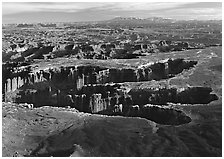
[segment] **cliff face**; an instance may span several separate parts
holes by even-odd
[[[167,60],[152,64],[147,64],[135,69],[133,68],[122,68],[124,69],[107,68],[96,66],[75,66],[55,68],[50,68],[45,70],[33,71],[28,67],[21,67],[17,70],[6,70],[3,77],[4,95],[9,96],[16,91],[16,93],[10,98],[3,98],[7,101],[13,101],[17,103],[33,103],[35,107],[46,105],[66,107],[67,106],[74,107],[80,111],[92,113],[113,114],[120,114],[129,116],[138,115],[144,105],[149,104],[154,104],[163,105],[169,102],[173,103],[192,104],[205,104],[217,99],[218,98],[215,94],[210,94],[212,90],[210,88],[200,87],[191,87],[180,90],[173,87],[142,90],[135,90],[127,91],[117,83],[128,82],[134,82],[155,80],[159,80],[169,78],[181,72],[185,69],[189,69],[198,63],[195,61],[186,61],[182,59]]]
[[[30,85],[40,82],[47,81],[53,83],[59,87],[66,87],[67,84],[70,89],[79,89],[83,87],[83,85],[90,84],[103,84],[111,82],[117,83],[128,82],[134,82],[156,80],[165,79],[170,77],[171,75],[175,75],[182,72],[185,69],[189,69],[198,63],[195,61],[184,61],[183,59],[179,59],[171,60],[171,59],[163,63],[159,62],[148,66],[141,67],[137,69],[129,68],[119,69],[107,68],[103,68],[95,66],[83,66],[63,67],[51,69],[43,70],[38,71],[40,72],[31,72],[28,68],[24,68],[19,71],[3,72],[3,84],[5,92],[11,92],[25,84]]]

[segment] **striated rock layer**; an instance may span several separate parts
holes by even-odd
[[[168,78],[180,73],[185,69],[189,69],[198,63],[195,61],[186,61],[182,59],[170,59],[164,62],[160,62],[153,64],[145,65],[141,66],[137,69],[129,68],[116,69],[112,68],[104,68],[96,66],[77,66],[54,68],[49,68],[49,69],[32,72],[30,67],[22,67],[18,70],[6,69],[3,70],[3,94],[8,92],[12,92],[21,87],[25,85],[33,85],[37,83],[44,82],[46,81],[58,88],[55,89],[72,89],[77,90],[81,89],[84,85],[89,84],[103,84],[111,82],[117,83],[128,82],[134,82],[155,80],[159,80]]]

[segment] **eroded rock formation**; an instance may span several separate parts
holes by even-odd
[[[189,69],[197,64],[197,61],[187,61],[183,59],[168,59],[156,63],[143,65],[136,68],[110,68],[95,66],[82,66],[84,65],[55,68],[51,68],[44,70],[36,71],[32,71],[30,67],[21,67],[17,70],[9,69],[4,71],[3,82],[4,89],[3,93],[5,94],[17,91],[16,96],[6,99],[9,101],[13,101],[19,103],[31,103],[36,107],[46,105],[63,107],[68,106],[78,109],[80,111],[91,113],[98,113],[110,115],[138,116],[146,118],[150,117],[144,115],[144,109],[149,109],[149,108],[144,105],[150,104],[159,105],[166,105],[169,103],[194,104],[206,104],[219,98],[215,94],[211,94],[212,90],[211,88],[203,87],[191,87],[181,88],[171,87],[167,88],[163,87],[150,88],[146,89],[132,89],[128,91],[118,83],[129,82],[134,82],[156,80],[166,79],[174,76],[180,73],[185,69]],[[166,109],[158,112],[175,112]],[[150,111],[153,110],[158,108],[149,107]],[[149,119],[158,120],[151,116]],[[162,123],[164,121],[158,121]]]
[[[84,87],[87,85],[102,84],[111,83],[134,82],[155,80],[159,80],[168,78],[173,76],[181,72],[185,69],[189,69],[198,63],[195,61],[186,61],[182,59],[169,59],[169,60],[156,63],[143,65],[136,69],[134,68],[124,68],[120,69],[116,68],[107,68],[96,66],[74,66],[55,68],[50,68],[45,70],[35,71],[31,71],[31,67],[21,67],[17,70],[5,70],[3,73],[3,94],[7,93],[12,92],[20,88],[21,89],[20,94],[19,92],[20,98],[16,101],[21,102],[26,102],[26,98],[20,97],[26,94],[22,90],[31,89],[36,90],[32,98],[33,99],[41,98],[39,94],[45,94],[45,101],[49,101],[48,104],[51,103],[53,104],[58,103],[57,105],[64,105],[57,102],[49,102],[54,100],[55,96],[62,96],[63,99],[70,91],[74,94],[78,93],[79,90],[91,89],[92,86]],[[158,102],[156,95],[155,97],[151,97],[152,104],[154,100]],[[86,94],[90,90],[82,92]],[[96,90],[96,85],[92,87]],[[36,103],[39,107],[41,105]],[[98,92],[94,92],[97,94]],[[57,92],[60,91],[60,93]]]

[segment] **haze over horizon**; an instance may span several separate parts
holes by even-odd
[[[69,22],[92,21],[96,21],[107,20],[112,19],[116,17],[141,17],[139,18],[157,17],[170,18],[180,20],[188,20],[192,19],[199,20],[222,20],[222,2],[195,2],[197,3],[189,2],[150,2],[141,2],[137,3],[129,2],[2,2],[2,18],[3,24],[14,23],[22,23],[55,22]]]

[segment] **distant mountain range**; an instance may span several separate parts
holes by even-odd
[[[156,17],[143,18],[135,17],[116,17],[110,20],[106,20],[106,22],[122,22],[126,23],[126,22],[130,23],[134,22],[133,23],[137,22],[142,23],[167,23],[184,22],[194,22],[198,21],[202,22],[206,20],[178,20],[170,18]],[[212,22],[221,22],[221,20],[208,20],[206,21]]]
[[[172,22],[177,20],[169,18],[155,17],[145,18],[145,19],[137,17],[117,17],[108,21],[144,21],[159,22]]]

